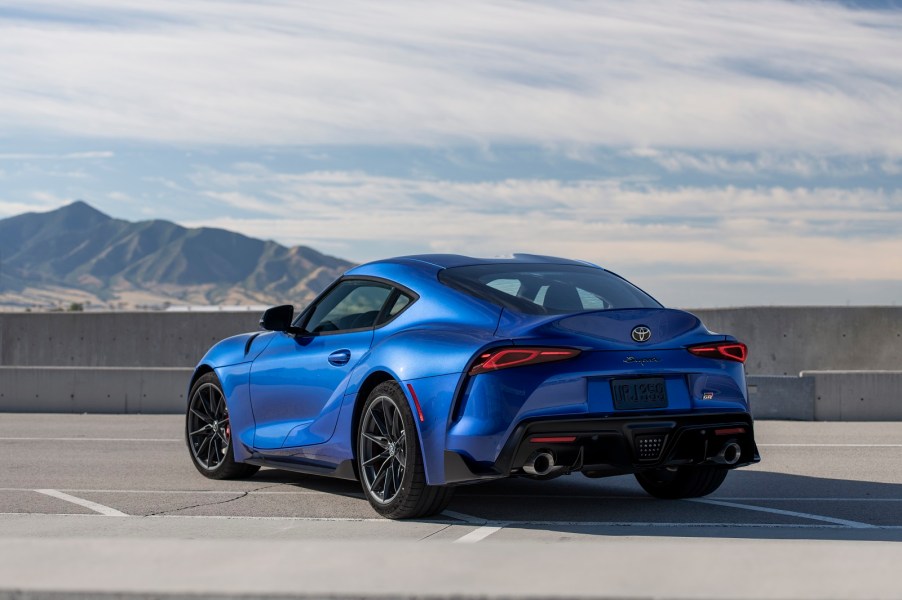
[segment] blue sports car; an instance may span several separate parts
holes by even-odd
[[[455,255],[421,255],[382,260],[350,269],[296,317],[290,304],[267,309],[260,322],[263,330],[219,341],[202,359],[191,380],[186,423],[187,440],[193,465],[206,477],[217,479],[250,477],[262,466],[358,480],[375,511],[389,518],[424,517],[444,510],[456,486],[518,475],[544,480],[578,471],[591,478],[633,473],[646,491],[659,498],[698,497],[717,490],[730,469],[759,461],[743,372],[747,348],[731,336],[711,333],[693,314],[667,308],[616,274],[586,262],[519,254],[510,259],[479,259]]]

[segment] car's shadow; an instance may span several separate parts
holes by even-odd
[[[647,495],[630,476],[592,480],[579,475],[564,476],[552,481],[536,481],[523,478],[514,478],[459,488],[448,510],[458,518],[465,517],[474,522],[505,523],[507,527],[590,536],[604,535],[755,538],[762,539],[810,539],[902,541],[902,484],[824,478],[763,471],[735,471],[715,494],[705,499],[726,504],[690,501],[657,500]],[[364,498],[357,482],[303,475],[277,470],[263,470],[253,478],[255,482],[271,482],[358,499]]]

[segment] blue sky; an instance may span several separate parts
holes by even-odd
[[[314,2],[34,0],[0,7],[0,217],[84,199],[113,216],[132,220],[162,217],[190,226],[217,226],[361,261],[402,253],[447,252],[492,255],[523,251],[589,259],[621,273],[669,304],[688,306],[763,304],[891,304],[902,300],[902,11],[899,2],[713,2],[689,0],[618,2]]]

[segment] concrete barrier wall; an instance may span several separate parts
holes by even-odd
[[[754,419],[777,419],[810,421],[815,419],[815,381],[811,378],[804,378],[796,376],[748,376],[747,381],[751,409]]]
[[[193,369],[171,368],[25,367],[0,367],[0,412],[106,413],[125,414],[180,414],[185,413],[187,389]]]
[[[244,312],[187,313],[0,313],[0,411],[182,413],[190,370],[215,341],[241,332],[258,330],[259,314]],[[748,366],[750,398],[756,418],[843,420],[902,420],[902,307],[757,307],[693,310],[713,331],[731,333],[750,345]]]
[[[902,307],[751,307],[728,309],[705,309],[691,310],[713,331],[734,335],[749,346],[749,357],[745,368],[750,375],[796,375],[805,370],[902,370]]]
[[[893,421],[902,420],[902,371],[814,371],[802,373],[802,379],[811,379],[814,383],[815,412],[814,419],[832,421]]]
[[[148,312],[140,313],[0,313],[0,366],[194,367],[210,346],[219,340],[243,332],[259,330],[259,314],[248,312],[185,313]]]
[[[180,313],[0,313],[0,366],[56,366],[183,367],[194,366],[211,344],[224,337],[258,329],[259,314],[246,312]],[[712,331],[730,333],[748,344],[751,349],[746,371],[751,375],[795,375],[804,370],[902,370],[902,307],[753,307],[749,308],[693,310]]]

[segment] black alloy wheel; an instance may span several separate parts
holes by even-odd
[[[375,510],[384,516],[395,519],[425,517],[440,512],[449,504],[454,488],[427,485],[423,460],[419,450],[417,431],[407,399],[397,382],[390,381],[378,385],[369,396],[363,408],[358,430],[357,453],[358,471],[364,493]]]
[[[255,473],[260,467],[235,462],[232,447],[231,425],[225,396],[217,377],[212,373],[207,373],[198,379],[192,388],[186,418],[186,435],[193,463],[199,472],[211,479],[228,479],[248,477]]]
[[[389,504],[401,490],[408,460],[406,443],[407,439],[406,432],[399,408],[390,396],[380,395],[369,405],[361,425],[361,462],[363,482],[372,498],[381,504]]]

